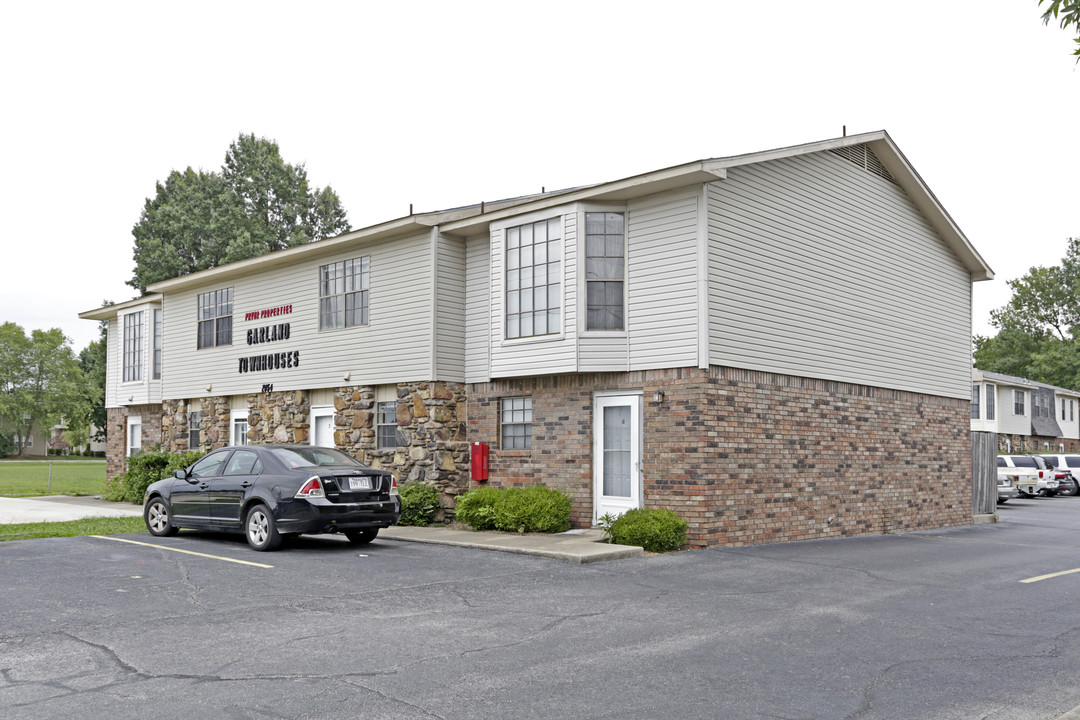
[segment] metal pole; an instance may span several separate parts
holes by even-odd
[[[47,494],[51,494],[51,481],[53,469],[53,463],[54,462],[50,461],[49,466],[49,474],[48,481]]]

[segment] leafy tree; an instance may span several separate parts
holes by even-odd
[[[276,141],[243,134],[229,146],[221,172],[172,171],[164,183],[158,183],[155,197],[147,199],[138,222],[133,229],[135,270],[128,284],[145,293],[148,284],[329,237],[351,229],[339,198],[331,188],[310,188],[304,164],[285,164]]]
[[[1080,56],[1080,0],[1039,0],[1040,7],[1045,4],[1047,8],[1042,15],[1043,22],[1048,25],[1051,20],[1058,21],[1061,29],[1066,29],[1070,27],[1077,31],[1078,35],[1074,40],[1078,45],[1073,54]],[[1079,56],[1077,62],[1080,62]]]
[[[44,431],[63,421],[76,422],[87,415],[85,379],[70,345],[70,341],[60,329],[34,330],[28,337],[19,325],[9,322],[0,325],[0,424],[24,438],[29,437],[35,426]]]
[[[1080,389],[1080,305],[1075,301],[1080,295],[1080,238],[1070,238],[1063,262],[1050,268],[1036,267],[1020,278],[1008,282],[1013,294],[1007,305],[991,312],[991,323],[1000,330],[994,337],[975,336],[975,367],[985,370],[1022,377],[1072,389]]]

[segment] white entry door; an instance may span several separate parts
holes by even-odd
[[[614,396],[596,396],[594,400],[594,522],[605,514],[620,515],[631,509],[641,507],[642,494],[641,467],[641,395],[618,395]]]
[[[334,410],[331,406],[327,408],[312,408],[311,413],[311,422],[312,432],[309,439],[311,445],[332,448],[336,447],[334,435]]]

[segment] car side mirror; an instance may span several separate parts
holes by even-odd
[[[194,481],[188,477],[187,471],[184,469],[178,469],[174,471],[173,477],[177,479],[185,480],[189,482]]]

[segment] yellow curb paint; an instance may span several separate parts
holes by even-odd
[[[157,549],[164,550],[235,563],[240,564],[263,568],[272,569],[272,565],[263,564],[207,554],[201,553],[142,542],[107,536],[99,536],[93,535],[88,537],[90,537],[138,545]]]
[[[1080,572],[1080,568],[1048,574],[1019,581],[1022,583],[1031,583],[1061,576]]]

